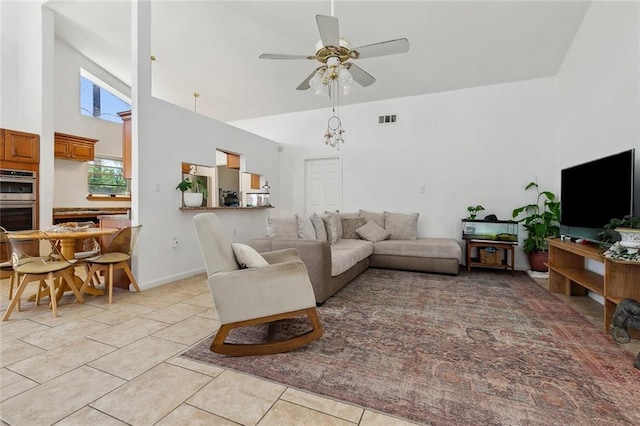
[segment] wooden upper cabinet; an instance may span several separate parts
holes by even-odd
[[[240,157],[239,155],[227,153],[227,168],[234,169],[240,169]]]
[[[6,129],[0,129],[0,156],[3,161],[9,161],[21,163],[26,163],[39,164],[40,139],[39,135],[35,134]]]
[[[131,110],[128,111],[121,112],[117,114],[119,115],[123,121],[122,134],[122,149],[123,167],[123,171],[125,179],[131,179]]]
[[[260,189],[260,175],[256,174],[251,174],[251,189]]]
[[[65,134],[57,132],[54,135],[54,154],[55,158],[63,158],[68,160],[81,161],[90,161],[94,160],[95,152],[95,144],[99,140],[78,136]]]

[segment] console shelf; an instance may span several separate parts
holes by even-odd
[[[619,302],[625,298],[640,300],[640,262],[624,262],[605,258],[602,254],[604,250],[593,244],[579,244],[558,239],[549,239],[549,291],[556,293],[560,293],[570,296],[586,295],[587,290],[594,292],[604,298],[604,317],[605,330],[608,334],[612,316]],[[585,259],[591,259],[604,264],[604,276],[585,269]],[[631,335],[635,338],[640,337],[640,333],[635,333]]]

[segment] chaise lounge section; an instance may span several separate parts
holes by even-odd
[[[357,213],[326,213],[320,216],[314,214],[308,217],[268,218],[268,228],[269,236],[252,239],[249,244],[259,252],[264,252],[289,248],[296,248],[307,269],[314,291],[317,303],[321,304],[369,267],[406,270],[457,275],[462,255],[461,247],[456,240],[447,238],[417,238],[417,225],[418,213],[406,214],[386,212],[378,213],[361,210]]]

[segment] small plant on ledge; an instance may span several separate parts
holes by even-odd
[[[478,212],[486,209],[483,206],[479,205],[476,206],[469,206],[468,205],[467,210],[469,214],[467,219],[470,220],[475,220]]]
[[[200,207],[204,199],[208,198],[208,192],[203,181],[192,176],[184,179],[176,186],[176,190],[180,190],[183,194],[183,202],[186,207]]]

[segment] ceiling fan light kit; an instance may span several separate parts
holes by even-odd
[[[359,59],[403,53],[409,51],[409,43],[406,38],[398,39],[367,45],[352,49],[350,43],[339,35],[339,28],[338,19],[333,16],[316,15],[316,20],[321,40],[316,43],[314,55],[271,54],[267,53],[260,55],[259,59],[293,59],[316,60],[323,64],[314,70],[303,82],[298,85],[297,90],[306,90],[312,87],[317,95],[327,96],[331,99],[333,116],[329,118],[325,139],[325,143],[329,146],[339,148],[340,143],[344,143],[342,124],[335,111],[339,103],[339,94],[347,95],[353,92],[355,88],[354,81],[362,87],[366,87],[374,83],[376,79],[354,63],[348,61]]]

